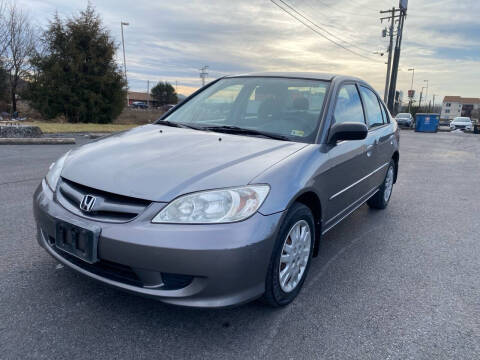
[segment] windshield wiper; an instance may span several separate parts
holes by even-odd
[[[236,126],[207,126],[202,128],[205,130],[208,130],[216,132],[221,132],[233,134],[248,135],[260,136],[273,139],[287,141],[291,141],[288,137],[281,135],[274,134],[257,130],[241,128]]]
[[[198,130],[204,130],[204,128],[186,124],[185,123],[181,123],[173,122],[166,120],[162,120],[156,123],[158,125],[163,125],[173,127],[182,128],[186,128]]]

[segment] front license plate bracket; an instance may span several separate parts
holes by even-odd
[[[57,221],[56,223],[55,246],[59,249],[82,260],[92,264],[98,261],[98,241],[101,229],[99,228],[90,229],[62,221]]]

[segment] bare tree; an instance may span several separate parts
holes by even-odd
[[[7,8],[6,3],[4,0],[0,0],[0,66],[1,64],[2,58],[5,52],[8,45],[8,36],[7,15]]]
[[[8,10],[6,19],[7,39],[7,44],[4,56],[4,67],[8,74],[11,103],[11,109],[12,113],[17,111],[16,100],[17,91],[20,79],[28,74],[30,67],[29,59],[33,54],[35,47],[35,40],[34,31],[27,14],[20,9],[14,3],[6,5]]]

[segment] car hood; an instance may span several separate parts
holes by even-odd
[[[170,127],[159,125],[146,125],[90,143],[72,151],[66,160],[61,176],[71,181],[93,188],[121,195],[162,202],[167,202],[182,194],[201,190],[246,185],[259,174],[307,145],[307,144],[283,141],[257,137],[251,137]]]

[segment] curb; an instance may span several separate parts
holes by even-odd
[[[109,132],[105,133],[90,133],[84,136],[87,137],[89,139],[96,139],[101,138],[112,134],[115,132]]]
[[[52,145],[59,144],[57,145],[71,144],[76,144],[75,138],[0,138],[0,145],[31,145],[48,144]]]

